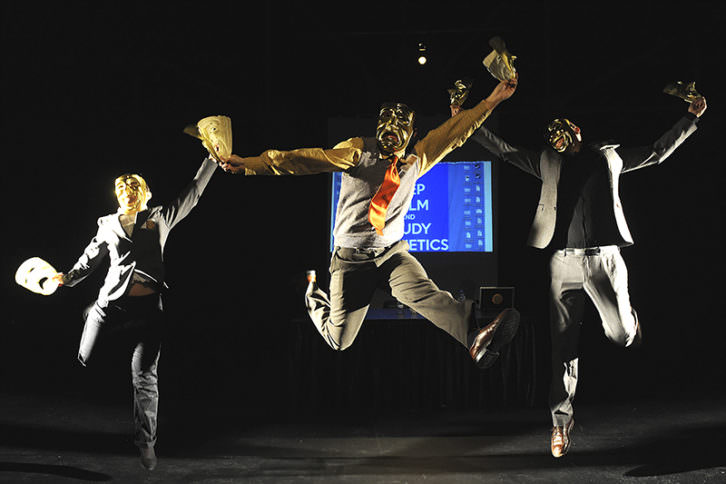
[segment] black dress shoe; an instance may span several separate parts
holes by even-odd
[[[516,333],[520,322],[520,313],[515,309],[506,309],[497,315],[495,319],[483,328],[478,331],[469,350],[471,356],[475,363],[479,368],[484,369],[491,367],[496,361],[499,355],[499,351],[512,340]]]
[[[150,447],[139,447],[140,455],[140,460],[143,467],[149,471],[154,470],[157,464],[157,458],[155,454],[154,447],[150,445]]]

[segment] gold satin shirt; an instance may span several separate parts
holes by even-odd
[[[333,149],[311,148],[304,148],[287,151],[267,150],[258,156],[243,158],[242,162],[245,169],[245,175],[304,175],[340,171],[344,171],[357,165],[363,148],[363,138],[355,137],[339,143]],[[414,146],[414,153],[405,158],[406,163],[419,162],[420,177],[453,150],[461,146],[481,125],[493,110],[484,99],[471,109],[463,110],[458,114],[431,131]]]

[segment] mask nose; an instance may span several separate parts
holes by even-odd
[[[130,199],[139,198],[138,190],[133,187],[127,186],[123,189],[122,195],[123,197],[130,200]]]

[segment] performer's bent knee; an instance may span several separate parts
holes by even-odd
[[[335,351],[343,351],[351,346],[356,339],[362,320],[361,315],[353,315],[342,310],[338,315],[338,311],[332,311],[331,317],[321,325],[320,332],[328,345]]]
[[[635,339],[636,333],[635,325],[633,324],[632,326],[624,327],[620,328],[618,331],[607,334],[608,339],[617,345],[623,347],[627,347],[631,345]]]
[[[610,341],[619,346],[625,347],[633,340],[624,332],[620,332],[616,334],[609,337]]]
[[[158,381],[158,377],[155,373],[151,372],[141,372],[132,374],[132,382],[134,387],[141,388],[153,388],[157,385]]]
[[[346,340],[348,339],[340,339],[336,340],[328,335],[325,339],[329,346],[334,350],[338,352],[342,352],[352,346],[354,339]]]
[[[635,327],[631,328],[633,329],[627,332],[627,337],[624,342],[623,347],[628,347],[632,345],[636,338],[636,336],[637,332]]]

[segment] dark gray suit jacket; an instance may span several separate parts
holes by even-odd
[[[109,214],[98,219],[98,230],[96,235],[85,249],[78,261],[64,277],[64,284],[70,287],[76,285],[96,269],[106,256],[110,256],[110,266],[103,285],[100,290],[97,303],[102,307],[106,307],[109,301],[117,300],[124,295],[130,286],[134,270],[142,273],[160,286],[164,285],[163,251],[170,230],[189,213],[196,205],[217,166],[212,158],[206,158],[192,181],[171,204],[156,206],[138,213],[132,236],[128,237],[119,220],[119,213]]]
[[[554,234],[557,210],[557,189],[563,156],[549,147],[538,153],[512,146],[482,126],[472,137],[494,155],[541,179],[542,184],[539,202],[529,235],[528,244],[537,248],[544,248],[548,246]],[[689,136],[697,129],[695,121],[688,117],[684,117],[652,145],[638,148],[622,149],[617,145],[608,144],[597,146],[608,166],[612,209],[610,221],[604,221],[613,228],[609,238],[617,245],[628,245],[634,243],[626,222],[619,195],[619,178],[620,174],[662,162]]]

